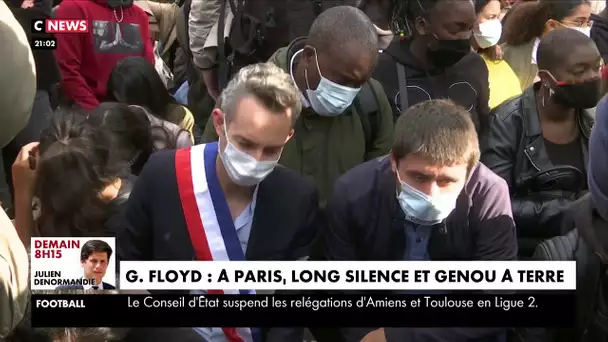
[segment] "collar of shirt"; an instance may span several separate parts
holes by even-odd
[[[540,39],[538,38],[537,37],[533,45],[531,59],[531,63],[536,65],[537,63],[537,59],[536,59],[538,48],[540,43]]]
[[[295,53],[294,54],[291,59],[289,69],[290,67],[290,74],[293,82],[295,86],[299,89],[297,84],[293,75],[293,68],[295,60],[295,58],[304,50],[302,49],[301,49]],[[305,108],[309,108],[310,107],[310,103],[304,95],[302,91],[300,91],[300,96],[302,104]],[[257,192],[257,187],[256,190]]]
[[[86,290],[91,290],[93,289],[93,285],[83,285],[83,289]],[[96,290],[103,290],[103,281],[98,285],[98,289]]]
[[[259,185],[257,185],[254,191],[252,201],[239,216],[235,218],[234,223],[235,228],[238,232],[242,228],[252,223],[252,221],[257,201],[257,196]]]

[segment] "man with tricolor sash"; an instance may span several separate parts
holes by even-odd
[[[122,260],[202,260],[206,261],[279,260],[297,260],[306,258],[320,225],[318,213],[318,194],[313,184],[295,172],[277,165],[285,144],[293,136],[293,126],[301,110],[300,95],[288,74],[272,64],[256,64],[242,69],[224,90],[212,115],[219,141],[174,151],[162,151],[152,156],[141,173],[131,195],[126,215],[127,225],[117,240],[118,257]],[[194,328],[205,341],[253,342],[270,341],[287,341],[286,337],[266,329],[250,328]],[[246,294],[254,291],[210,291],[214,294]],[[203,316],[200,325],[206,325]]]

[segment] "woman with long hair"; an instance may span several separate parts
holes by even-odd
[[[109,101],[118,102],[129,105],[138,105],[146,108],[159,119],[174,123],[190,133],[191,138],[193,143],[193,133],[194,119],[192,114],[185,106],[178,104],[168,91],[153,65],[143,58],[139,57],[127,57],[118,62],[114,68],[109,78],[107,86],[107,98]]]
[[[567,27],[581,32],[590,36],[592,22],[590,21],[591,7],[589,0],[541,0],[517,3],[504,18],[503,53],[504,57],[520,80],[521,89],[524,90],[539,80],[537,76],[538,71],[536,56],[540,40],[543,36],[557,28]]]
[[[28,168],[34,171],[34,176],[16,184],[14,189],[28,193],[27,197],[15,206],[17,227],[20,231],[41,236],[89,236],[114,235],[105,228],[105,223],[109,218],[110,208],[115,200],[121,201],[130,191],[129,171],[128,164],[121,160],[111,135],[108,131],[96,129],[87,121],[87,113],[72,110],[61,110],[56,112],[48,130],[43,134],[37,149],[32,149],[25,168],[22,157],[13,164],[13,171]]]
[[[120,160],[129,163],[132,175],[138,175],[151,154],[156,151],[163,149],[171,149],[187,147],[192,144],[190,134],[175,124],[159,119],[143,107],[112,102],[107,102],[101,104],[92,114],[89,119],[92,124],[99,129],[107,131],[111,134],[115,142]]]

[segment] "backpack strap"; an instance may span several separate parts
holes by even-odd
[[[409,108],[409,103],[407,89],[407,81],[404,66],[398,62],[396,63],[397,71],[397,75],[399,87],[400,100],[400,104],[399,108],[401,113]]]
[[[355,107],[361,121],[365,139],[366,152],[371,151],[373,143],[376,137],[378,129],[379,108],[378,97],[370,82],[368,80],[362,87],[354,103]]]
[[[192,0],[185,0],[180,9],[176,21],[176,27],[178,44],[182,47],[182,50],[186,53],[188,57],[192,58],[192,55],[189,44],[188,25],[190,10]]]
[[[579,234],[577,229],[574,229],[564,236],[558,236],[544,241],[537,246],[537,251],[541,251],[543,259],[554,261],[564,261],[575,260],[577,250],[579,246]]]

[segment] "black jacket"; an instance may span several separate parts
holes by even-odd
[[[490,111],[489,106],[489,77],[487,67],[481,56],[472,52],[463,58],[455,65],[446,69],[440,69],[426,70],[421,64],[410,52],[410,40],[400,40],[397,35],[388,48],[381,53],[376,67],[372,76],[381,83],[397,118],[403,109],[400,99],[400,88],[398,80],[397,63],[404,65],[406,79],[408,107],[423,101],[434,99],[450,99],[462,106],[470,112],[478,130],[483,126]]]
[[[109,203],[107,210],[107,218],[104,224],[104,230],[108,236],[116,237],[122,233],[121,231],[124,227],[124,223],[127,205],[129,197],[136,180],[135,175],[122,179],[122,183],[117,197]]]
[[[118,260],[196,260],[196,255],[189,234],[178,188],[175,161],[176,150],[163,150],[152,155],[141,172],[131,194],[127,207],[125,227],[116,239]],[[318,195],[313,183],[291,170],[278,166],[259,185],[251,230],[245,256],[247,260],[297,260],[309,256],[311,244],[320,226],[318,211]],[[277,341],[282,342],[294,341],[286,335],[294,333],[293,329],[272,328],[262,330],[263,342]],[[183,341],[180,336],[158,341],[176,340]],[[204,325],[204,316],[200,323]]]
[[[595,42],[598,49],[603,59],[606,61],[608,60],[608,21],[601,16],[600,15],[592,14],[590,19],[593,21],[593,25],[591,29],[591,39]]]
[[[389,260],[403,260],[407,241],[405,233],[405,217],[396,197],[396,182],[388,157],[382,157],[357,166],[341,177],[335,184],[334,191],[327,208],[328,228],[321,236],[320,255],[313,255],[313,259],[322,260],[378,261]],[[474,169],[457,201],[456,208],[444,222],[433,227],[429,243],[428,251],[432,260],[515,260],[517,255],[515,230],[506,183],[480,163]],[[475,341],[493,334],[500,333],[502,329],[434,328],[430,329],[416,328],[385,329],[390,341],[427,342],[452,342]],[[359,329],[340,329],[341,340],[348,341],[360,341],[363,336],[375,328]]]
[[[576,320],[576,329],[549,330],[543,329],[520,329],[518,341],[525,342],[603,342],[608,341],[608,312],[607,308],[608,298],[607,286],[608,276],[608,222],[600,217],[595,208],[592,198],[588,195],[575,202],[572,209],[575,213],[574,228],[567,235],[555,237],[540,244],[534,254],[534,260],[567,261],[577,261]],[[600,322],[604,325],[604,332],[601,332],[596,324]],[[597,316],[598,311],[602,312],[602,315]]]
[[[122,260],[192,260],[196,259],[187,228],[177,183],[175,163],[176,150],[163,150],[152,155],[139,176],[131,193],[126,210],[126,224],[117,240],[117,256]],[[261,182],[258,189],[257,200],[246,256],[246,260],[296,260],[309,255],[310,245],[319,228],[318,215],[318,198],[316,189],[312,183],[295,172],[283,167],[277,167],[270,175]],[[291,191],[285,192],[286,187]]]
[[[566,182],[573,185],[585,181],[585,170],[555,168],[549,158],[544,144],[535,97],[536,85],[525,90],[522,95],[507,101],[495,108],[490,118],[489,128],[481,138],[482,155],[480,160],[497,174],[507,181],[510,189],[513,211],[519,238],[519,249],[521,257],[530,257],[538,243],[545,239],[562,234],[561,221],[564,217],[564,209],[578,197],[577,186],[565,186]],[[583,143],[581,147],[586,166],[588,158],[588,141],[593,121],[592,111],[580,111],[579,124]]]

